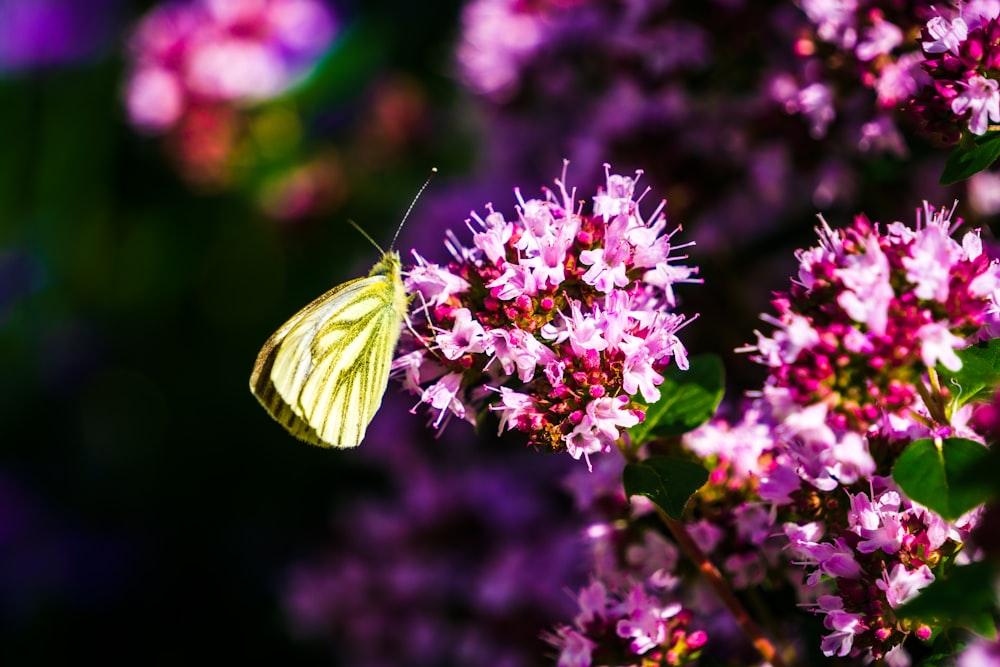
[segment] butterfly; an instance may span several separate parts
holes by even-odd
[[[403,282],[400,255],[391,246],[366,276],[336,286],[300,310],[267,340],[257,356],[250,378],[250,389],[270,415],[296,437],[308,443],[324,447],[351,448],[359,445],[380,406],[387,386],[391,362],[408,310],[410,299]],[[426,185],[426,181],[404,216],[400,229]]]

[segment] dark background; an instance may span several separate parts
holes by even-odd
[[[124,31],[151,3],[121,3],[89,9],[108,13],[95,49],[77,61],[0,73],[0,660],[8,664],[51,664],[90,655],[107,664],[176,664],[213,658],[260,664],[325,664],[328,651],[292,642],[278,601],[290,560],[323,541],[332,507],[371,482],[349,453],[323,451],[295,442],[267,417],[246,386],[259,345],[286,317],[333,284],[367,271],[379,254],[346,223],[350,217],[384,244],[432,165],[442,168],[468,161],[463,148],[442,153],[425,144],[392,163],[356,176],[366,187],[350,195],[336,213],[283,227],[261,213],[249,198],[233,192],[201,193],[182,182],[155,139],[139,136],[129,127],[121,101]],[[448,85],[443,60],[455,26],[456,3],[366,2],[350,11],[379,23],[379,68],[418,76],[432,104],[447,104]],[[355,121],[347,104],[332,113],[344,133]],[[401,429],[423,430],[423,420],[404,414]]]

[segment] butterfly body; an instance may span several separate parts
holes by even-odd
[[[373,267],[368,276],[343,283],[323,294],[297,313],[268,339],[257,357],[250,379],[250,389],[270,415],[296,437],[311,444],[326,447],[351,448],[361,443],[370,422],[379,408],[386,388],[393,355],[407,311],[409,300],[401,276],[401,262],[398,252],[390,251]]]

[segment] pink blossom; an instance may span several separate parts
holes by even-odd
[[[737,535],[743,540],[751,544],[761,544],[774,530],[774,520],[769,511],[760,503],[746,503],[735,508],[734,513]]]
[[[798,474],[793,466],[780,463],[775,463],[771,468],[762,474],[759,489],[759,493],[762,499],[771,502],[782,504],[791,502],[791,495],[801,487],[802,479]]]
[[[463,39],[457,50],[457,56],[463,78],[476,90],[499,100],[506,99],[514,94],[518,88],[519,70],[522,63],[530,58],[543,42],[545,16],[543,12],[527,11],[518,3],[507,0],[476,0],[467,4],[462,13]]]
[[[452,295],[459,294],[469,289],[469,283],[436,264],[429,263],[417,253],[413,252],[416,264],[407,271],[407,282],[411,290],[419,291],[423,302],[430,306],[440,306],[447,302]]]
[[[430,405],[433,409],[438,410],[438,415],[434,421],[434,427],[440,427],[450,412],[462,419],[466,417],[465,407],[462,401],[456,397],[461,387],[461,375],[454,373],[450,373],[423,391],[421,401]]]
[[[957,95],[951,102],[951,109],[956,114],[961,115],[969,110],[970,116],[968,123],[969,130],[978,136],[986,133],[990,119],[994,122],[1000,121],[1000,82],[977,75],[969,79],[964,90]]]
[[[929,368],[934,368],[939,362],[946,368],[952,371],[957,371],[963,366],[959,357],[955,354],[955,350],[965,345],[964,339],[951,333],[946,326],[940,323],[930,323],[922,326],[917,330],[916,335],[920,343],[921,357],[925,365]]]
[[[530,334],[517,328],[509,330],[495,329],[488,331],[493,340],[484,346],[484,353],[492,349],[494,359],[500,363],[505,375],[515,375],[524,381],[529,381],[534,375],[537,365],[544,365],[555,360],[554,353]]]
[[[907,269],[906,279],[915,284],[914,293],[917,297],[927,300],[932,299],[942,303],[947,300],[951,271],[954,263],[962,258],[962,250],[958,243],[949,236],[947,230],[932,224],[923,230],[912,244],[909,256],[902,259],[903,266]]]
[[[886,554],[893,554],[899,551],[905,531],[899,511],[900,499],[899,494],[894,491],[887,491],[880,496],[877,502],[873,503],[862,493],[851,496],[851,512],[849,521],[855,532],[864,539],[856,546],[860,553],[871,553],[881,548]]]
[[[510,241],[514,228],[513,223],[507,222],[501,213],[493,211],[488,206],[490,213],[483,219],[473,212],[472,219],[478,222],[483,231],[473,233],[473,245],[482,251],[490,262],[500,265],[506,256],[506,244]]]
[[[976,637],[958,654],[956,661],[956,667],[982,667],[988,665],[1000,664],[1000,641]]]
[[[700,279],[694,277],[697,273],[697,268],[660,262],[655,267],[644,274],[643,279],[647,283],[658,287],[664,290],[667,304],[672,307],[676,305],[676,300],[673,289],[673,285],[681,283],[700,283]]]
[[[961,10],[961,14],[968,26],[970,30],[978,28],[991,19],[996,18],[1000,15],[1000,0],[966,0],[962,3]]]
[[[627,409],[628,401],[626,397],[608,397],[595,399],[588,404],[587,413],[594,431],[603,436],[604,441],[608,442],[612,441],[617,437],[619,428],[629,428],[639,423],[639,418],[631,411]]]
[[[827,657],[835,655],[843,657],[849,654],[852,648],[855,635],[864,629],[862,622],[863,618],[861,614],[848,613],[841,610],[834,609],[827,611],[824,625],[833,632],[823,637],[820,648]]]
[[[930,78],[921,66],[925,59],[921,52],[909,52],[901,55],[896,60],[885,64],[879,73],[875,83],[875,89],[879,103],[885,109],[909,100],[913,96],[926,84],[930,82]]]
[[[833,99],[832,92],[826,84],[816,82],[807,86],[799,92],[797,100],[797,109],[810,120],[810,132],[815,139],[825,136],[827,127],[834,119],[836,115],[833,105]]]
[[[883,335],[887,324],[889,304],[895,293],[889,281],[890,267],[886,256],[875,238],[869,236],[865,241],[864,254],[851,255],[845,259],[845,266],[837,271],[837,275],[843,282],[845,289],[838,297],[837,302],[855,322],[865,323],[875,335]]]
[[[627,246],[621,244],[613,249],[600,248],[581,252],[580,261],[591,268],[583,275],[583,280],[603,292],[610,292],[616,287],[625,287],[629,282],[626,272]]]
[[[603,618],[606,612],[606,608],[608,604],[608,594],[605,586],[599,581],[594,580],[589,586],[581,590],[577,598],[580,609],[580,611],[575,620],[578,625],[585,625],[598,618]]]
[[[857,38],[855,23],[855,14],[858,4],[857,0],[802,0],[801,5],[802,9],[817,27],[817,32],[822,39],[829,42],[837,43],[848,49],[853,48]]]
[[[888,54],[903,42],[903,34],[899,27],[884,19],[879,18],[869,27],[863,30],[864,39],[856,46],[855,53],[860,61],[869,61],[881,55]]]
[[[734,554],[725,559],[723,567],[731,579],[733,587],[737,589],[745,589],[759,584],[764,580],[766,573],[766,568],[758,552],[748,552],[740,554]]]
[[[927,30],[933,40],[922,42],[923,49],[929,53],[940,53],[948,51],[959,55],[959,45],[967,39],[969,30],[965,21],[959,16],[950,21],[942,16],[935,16],[927,22]]]
[[[590,667],[592,658],[592,650],[597,647],[596,643],[574,629],[570,628],[562,628],[558,636],[558,644],[561,648],[556,667]]]
[[[635,585],[623,601],[624,618],[617,622],[616,631],[619,637],[631,639],[631,651],[637,655],[643,655],[667,639],[664,621],[677,613],[682,606],[678,603],[673,603],[665,607],[660,606],[659,601],[649,597],[641,586]]]
[[[403,375],[403,386],[413,393],[420,393],[420,384],[429,379],[427,372],[428,368],[425,362],[425,350],[420,349],[395,357],[391,366],[391,371],[397,376]]]
[[[570,317],[563,316],[563,321],[565,328],[556,339],[558,342],[566,341],[575,355],[582,356],[589,350],[600,352],[609,348],[609,343],[603,338],[602,313],[596,306],[586,318],[581,311],[580,303],[574,300],[570,303]]]
[[[497,390],[501,397],[501,404],[492,408],[495,411],[501,413],[499,428],[499,432],[502,432],[505,426],[508,428],[514,428],[520,418],[528,414],[534,406],[531,397],[525,394],[514,391],[506,387],[501,387]]]
[[[594,197],[594,215],[603,217],[606,222],[623,215],[627,216],[633,211],[633,200],[637,180],[630,177],[611,173],[609,164],[604,163],[606,182],[605,190]]]
[[[486,285],[494,297],[503,300],[512,300],[523,294],[531,296],[537,293],[540,286],[535,273],[530,266],[518,263],[505,263],[504,272],[500,277]]]
[[[450,360],[454,360],[466,354],[488,352],[489,340],[481,324],[473,319],[470,311],[466,308],[460,308],[455,311],[455,321],[452,331],[439,333],[435,340],[443,355]]]
[[[883,572],[882,579],[876,581],[877,587],[885,592],[887,601],[891,607],[896,608],[917,596],[920,591],[934,581],[935,577],[927,565],[922,565],[911,571],[901,563],[896,563],[890,572]]]
[[[773,449],[775,444],[771,426],[757,404],[751,404],[741,411],[741,419],[732,425],[720,418],[713,419],[683,436],[683,445],[703,459],[716,456],[731,464],[733,477],[742,480],[751,477],[766,478],[767,472],[761,459],[764,453]]]
[[[817,548],[818,572],[835,577],[853,579],[860,577],[862,573],[862,568],[855,558],[853,551],[842,538],[838,538],[833,545],[825,544],[830,549],[826,550]]]

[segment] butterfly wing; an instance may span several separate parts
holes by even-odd
[[[300,311],[271,337],[260,352],[251,377],[251,389],[271,415],[298,438],[318,446],[353,447],[360,443],[371,420],[379,408],[387,384],[393,352],[398,340],[407,302],[400,276],[398,259],[388,254],[367,277],[347,282],[327,292]]]

